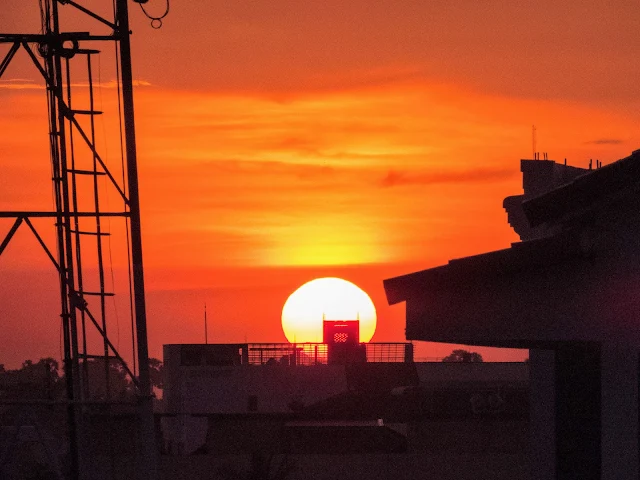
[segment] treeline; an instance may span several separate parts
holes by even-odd
[[[451,354],[447,356],[442,359],[443,362],[457,362],[472,363],[483,362],[483,358],[482,355],[476,352],[472,352],[462,349],[454,349]]]
[[[52,358],[43,358],[36,362],[25,360],[20,368],[12,370],[6,368],[0,363],[0,398],[7,400],[56,400],[66,398],[66,381],[63,368],[58,361]],[[97,400],[129,398],[135,396],[135,385],[120,362],[110,358],[107,365],[104,358],[95,358],[80,363],[79,373],[83,390],[87,399]],[[161,389],[163,385],[163,365],[160,360],[152,358],[149,361],[151,385],[155,388]]]

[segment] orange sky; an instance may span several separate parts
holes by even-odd
[[[640,145],[637,92],[640,9],[627,2],[559,4],[552,2],[421,2],[417,1],[347,2],[216,2],[200,0],[175,4],[162,29],[153,31],[137,7],[131,9],[140,178],[151,353],[160,357],[162,343],[202,342],[202,306],[206,301],[216,341],[284,341],[279,314],[288,295],[304,282],[320,275],[343,276],[371,294],[380,316],[374,342],[403,340],[404,306],[387,307],[381,283],[384,278],[442,264],[449,259],[506,247],[517,238],[507,225],[501,199],[521,191],[519,159],[531,157],[531,125],[536,124],[538,150],[577,166],[587,166],[590,157],[608,163],[629,154]],[[39,77],[23,58],[17,58],[0,81],[0,210],[51,208],[45,96]],[[24,358],[58,354],[59,346],[55,276],[25,229],[0,259],[0,305],[6,327],[0,334],[4,362],[11,366]],[[0,20],[0,32],[37,31],[37,7],[17,0],[6,0],[6,12]],[[99,107],[109,114],[115,113],[112,58],[105,52],[99,58]],[[119,174],[115,128],[106,119],[98,124],[98,141],[105,146],[114,172]],[[111,245],[114,288],[123,293],[121,245]],[[113,303],[123,344],[127,338],[126,301]],[[480,350],[490,359],[522,358],[521,352]],[[452,346],[431,345],[422,349],[424,356],[446,356]],[[163,10],[161,0],[150,0],[149,10]],[[0,236],[10,228],[10,222],[0,220]],[[116,202],[115,192],[108,192],[108,201]]]

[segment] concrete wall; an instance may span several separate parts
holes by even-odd
[[[307,405],[312,404],[348,390],[344,366],[331,366],[325,365],[292,367],[279,365],[269,366],[254,366],[226,367],[181,367],[174,377],[174,381],[164,393],[169,413],[179,412],[194,413],[245,413],[250,411],[274,413],[284,413],[291,412],[290,404],[295,401]],[[255,411],[250,408],[250,396],[255,396]]]
[[[198,414],[215,413],[233,414],[250,412],[249,397],[255,396],[256,413],[290,413],[292,401],[309,405],[347,391],[349,387],[344,366],[332,365],[298,366],[294,367],[279,365],[268,366],[264,365],[227,367],[184,367],[179,365],[179,345],[165,346],[165,370],[167,378],[163,399],[166,413]],[[504,382],[522,385],[528,384],[528,365],[520,363],[502,363],[456,364],[437,362],[414,364],[420,384],[436,386],[473,382],[480,383]]]

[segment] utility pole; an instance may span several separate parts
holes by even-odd
[[[140,422],[140,444],[141,460],[138,464],[138,477],[153,479],[157,477],[157,468],[152,394],[149,373],[149,365],[143,264],[140,210],[139,198],[133,93],[133,85],[130,44],[130,35],[127,0],[116,0],[116,22],[120,39],[120,63],[122,79],[122,96],[123,104],[129,202],[131,245],[131,258],[133,278],[138,365],[138,395]]]

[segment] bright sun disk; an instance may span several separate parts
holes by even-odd
[[[282,326],[286,337],[290,343],[323,342],[323,319],[330,320],[360,320],[360,342],[366,342],[370,341],[375,331],[377,318],[374,305],[368,294],[351,282],[335,277],[328,277],[317,279],[307,282],[291,294],[284,305],[282,313]]]

